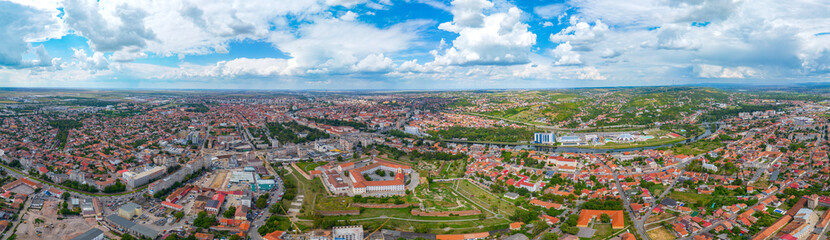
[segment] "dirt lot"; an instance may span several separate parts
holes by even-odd
[[[667,229],[663,227],[661,227],[647,232],[648,235],[650,239],[657,240],[669,240],[676,239],[675,235]]]
[[[24,220],[17,228],[16,234],[18,239],[33,239],[68,240],[94,227],[99,227],[106,232],[105,228],[100,227],[94,219],[85,219],[78,217],[69,218],[69,219],[58,220],[56,212],[58,208],[58,202],[54,200],[44,201],[44,207],[40,210],[29,210],[25,215]]]
[[[208,186],[209,187],[213,189],[221,189],[224,187],[222,186],[227,186],[227,175],[228,175],[226,171],[218,171],[220,172],[215,172],[215,174],[211,182]]]

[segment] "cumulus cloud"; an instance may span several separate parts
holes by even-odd
[[[124,49],[114,52],[110,58],[112,61],[121,62],[129,62],[139,58],[142,58],[147,57],[147,54],[143,52],[140,48],[134,47],[129,47]]]
[[[594,68],[596,67],[589,66],[589,67],[582,68],[582,69],[578,71],[577,76],[578,79],[589,80],[606,80],[607,78],[600,73],[598,69]]]
[[[120,50],[126,47],[137,47],[141,48],[146,46],[148,41],[154,40],[156,36],[152,29],[145,27],[144,19],[148,14],[141,9],[131,7],[125,4],[114,6],[103,6],[115,8],[109,15],[104,15],[100,9],[103,4],[93,0],[68,0],[64,2],[65,7],[64,10],[66,14],[64,18],[66,24],[82,36],[88,39],[89,47],[96,51],[112,52]]]
[[[74,53],[72,58],[75,59],[75,64],[82,69],[87,70],[94,72],[96,71],[108,69],[109,65],[109,62],[106,58],[102,52],[94,52],[92,56],[87,55],[84,49],[73,49]]]
[[[452,4],[453,21],[440,24],[439,29],[460,34],[457,38],[452,41],[452,46],[442,52],[434,51],[435,63],[441,65],[475,65],[479,64],[490,65],[506,65],[527,63],[530,49],[535,43],[536,35],[528,30],[529,26],[521,21],[522,11],[515,7],[508,8],[506,12],[498,12],[485,15],[484,10],[493,10],[493,3],[485,0],[454,0]]]
[[[51,38],[58,37],[63,31],[62,27],[54,15],[54,11],[49,11],[33,7],[11,2],[0,2],[0,66],[15,68],[39,67],[52,66],[53,60],[42,45],[33,48],[29,42],[38,41],[42,41]],[[28,52],[33,52],[37,59],[24,60],[23,55]]]
[[[394,63],[390,58],[386,57],[381,53],[379,54],[371,54],[367,56],[362,60],[356,64],[355,63],[354,70],[361,72],[378,72],[387,71],[394,68]]]
[[[592,26],[588,23],[584,22],[579,22],[562,30],[559,32],[550,36],[550,40],[553,42],[568,42],[578,51],[588,51],[592,50],[594,44],[600,41],[605,40],[604,35],[610,31],[608,26],[597,19]]]
[[[579,53],[573,51],[573,48],[569,42],[564,42],[566,43],[559,44],[556,48],[552,50],[553,55],[556,59],[554,65],[577,65],[582,64]]]
[[[687,25],[681,26],[674,24],[668,24],[670,25],[665,25],[659,29],[659,32],[657,36],[657,48],[664,49],[674,50],[683,49],[694,50],[700,48],[700,42],[698,42],[698,39],[687,37],[686,34],[690,31],[692,27]]]
[[[757,71],[751,68],[747,67],[724,67],[715,65],[703,64],[695,65],[693,69],[697,76],[703,78],[738,78],[757,77]]]

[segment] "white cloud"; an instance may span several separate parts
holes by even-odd
[[[446,49],[443,53],[433,52],[435,58],[434,63],[441,65],[466,65],[485,64],[506,65],[527,63],[531,45],[535,44],[536,35],[527,30],[529,26],[521,21],[522,11],[515,7],[511,7],[505,12],[498,12],[487,15],[483,14],[483,10],[492,10],[494,4],[485,0],[457,0],[452,2],[454,17],[453,21],[440,24],[438,29],[458,33],[458,37],[452,41],[452,47]]]
[[[562,15],[568,10],[568,6],[565,4],[560,3],[556,4],[553,4],[542,6],[535,7],[533,11],[535,14],[541,17],[546,19],[550,19],[557,18]]]
[[[147,57],[147,54],[143,52],[140,48],[134,47],[129,47],[124,49],[114,52],[110,58],[112,61],[121,62],[129,62],[139,58],[142,58]]]
[[[695,50],[699,48],[701,44],[698,39],[687,37],[686,34],[692,30],[692,26],[684,25],[683,26],[676,24],[667,24],[659,29],[659,33],[657,35],[657,48],[673,50],[685,49],[690,50]]]
[[[603,58],[614,58],[618,57],[622,55],[622,52],[620,51],[608,48],[607,48],[601,53],[600,57]]]
[[[599,71],[594,67],[591,66],[583,68],[577,73],[577,77],[578,79],[589,80],[604,80],[608,79],[605,76],[601,75]]]
[[[556,59],[556,62],[554,62],[554,65],[578,65],[583,63],[580,58],[580,54],[573,51],[573,48],[569,42],[564,42],[566,43],[559,44],[556,48],[552,50],[553,55]]]
[[[88,56],[84,49],[73,49],[74,53],[72,58],[76,60],[75,63],[79,68],[93,72],[101,70],[105,70],[109,68],[109,62],[106,58],[102,52],[94,52],[92,56]]]
[[[340,18],[341,20],[348,21],[355,21],[358,16],[357,14],[351,11],[347,11],[347,12],[343,14]]]
[[[459,32],[464,28],[479,28],[483,27],[485,16],[482,12],[486,9],[492,8],[495,5],[491,2],[486,0],[454,0],[452,3],[451,13],[453,14],[453,21],[449,23],[445,23],[439,28],[453,32]]]
[[[429,22],[422,21],[414,21],[398,24],[385,29],[380,29],[364,23],[333,20],[322,20],[311,24],[301,26],[299,30],[299,37],[290,39],[283,39],[274,43],[280,50],[289,54],[296,63],[295,67],[300,71],[306,71],[310,73],[339,73],[350,72],[354,70],[353,66],[371,55],[378,56],[387,53],[392,53],[406,49],[410,46],[410,42],[416,39],[417,29]]]
[[[379,54],[371,54],[366,57],[355,65],[354,69],[359,72],[379,72],[391,70],[394,66],[393,62],[390,58],[386,57],[381,53]]]
[[[11,2],[0,2],[0,66],[4,66],[14,68],[43,67],[52,66],[53,59],[51,59],[43,46],[32,47],[30,42],[41,41],[60,36],[64,30],[55,15],[56,9],[46,10]],[[36,59],[31,60],[23,59],[23,55],[28,52],[34,52]]]
[[[142,48],[146,46],[148,41],[154,40],[156,36],[152,29],[145,27],[144,19],[148,14],[141,9],[131,7],[125,4],[116,5],[107,1],[103,3],[91,0],[68,0],[64,2],[64,10],[66,14],[64,18],[66,24],[82,36],[88,39],[89,47],[95,51],[111,52],[120,50],[126,47],[137,47]],[[110,8],[114,10],[102,12],[98,6],[105,8]]]
[[[698,77],[705,78],[738,78],[757,77],[758,74],[756,70],[746,67],[725,67],[714,65],[704,64],[700,64],[693,67],[694,71]]]
[[[585,22],[579,22],[574,25],[568,27],[555,34],[551,34],[550,39],[553,42],[561,43],[562,42],[569,42],[578,51],[588,51],[592,50],[594,44],[600,41],[605,40],[604,35],[610,31],[608,26],[599,20],[596,20],[593,26]],[[575,17],[571,18],[575,20]]]

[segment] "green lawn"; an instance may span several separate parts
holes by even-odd
[[[415,194],[412,198],[414,201],[421,200],[421,202],[428,211],[456,211],[478,209],[477,207],[464,198],[456,194],[452,189],[454,187],[454,183],[432,183],[428,190],[425,184],[419,185],[416,189]]]
[[[499,196],[497,196],[471,183],[466,180],[461,180],[463,181],[458,181],[458,190],[459,192],[480,205],[495,212],[502,214],[505,216],[510,216],[516,211],[517,207],[503,199]]]
[[[668,197],[676,200],[688,203],[698,204],[699,203],[703,203],[711,199],[713,195],[701,194],[694,193],[688,192],[676,192],[676,191],[669,194]]]
[[[596,230],[595,235],[594,233],[593,239],[604,239],[608,237],[614,232],[612,228],[611,224],[594,224],[593,228]]]
[[[316,167],[321,166],[322,166],[328,163],[329,162],[299,162],[295,164],[301,169],[307,173],[315,169]]]
[[[350,206],[352,202],[352,198],[343,196],[337,197],[326,196],[322,194],[316,196],[317,198],[315,204],[315,211],[324,211],[347,210],[358,210],[359,207]]]
[[[675,145],[671,149],[674,153],[687,155],[697,155],[725,146],[725,144],[720,142],[712,141],[698,141],[693,143]]]
[[[444,166],[441,170],[441,177],[444,178],[459,177],[463,177],[466,170],[466,159],[460,159],[462,160],[446,161],[445,160]]]
[[[323,185],[320,181],[316,179],[308,180],[301,176],[295,171],[290,171],[293,178],[285,181],[296,181],[297,185],[297,196],[304,195],[303,207],[301,214],[307,213],[307,211],[311,210],[313,206],[317,200],[318,195],[322,197],[328,197]],[[290,200],[284,203],[285,207],[290,206]]]
[[[499,218],[492,218],[480,220],[478,216],[454,217],[427,217],[413,216],[409,214],[409,209],[363,209],[360,216],[342,216],[326,217],[335,220],[341,220],[363,225],[365,229],[372,231],[385,222],[384,228],[395,229],[403,231],[429,232],[432,233],[465,233],[478,232],[506,228],[510,221]],[[418,221],[391,219],[387,222],[387,218],[375,218],[381,216],[409,219],[423,221]],[[449,227],[448,231],[443,230]]]

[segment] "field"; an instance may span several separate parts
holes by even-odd
[[[352,197],[332,197],[321,194],[316,196],[314,208],[314,212],[321,211],[348,210],[359,210],[359,207],[351,206],[352,202]]]
[[[703,203],[711,199],[713,197],[710,195],[701,194],[686,192],[673,192],[668,195],[669,198],[688,203],[697,203],[695,204]]]
[[[365,229],[374,229],[386,222],[387,218],[392,218],[386,223],[385,228],[397,229],[404,231],[408,231],[438,233],[463,233],[478,232],[506,228],[510,221],[500,218],[486,218],[482,220],[479,216],[430,217],[412,216],[409,212],[409,208],[391,209],[373,209],[367,208],[362,210],[360,215],[356,216],[339,216],[327,217],[328,219],[348,221],[354,223],[358,223],[363,225]]]
[[[669,240],[676,239],[676,238],[672,232],[664,227],[661,227],[647,232],[648,235],[650,239],[655,240]]]
[[[329,162],[324,162],[320,161],[322,162],[297,162],[296,165],[301,169],[307,173],[315,169],[316,167],[321,166],[322,166],[328,163]]]
[[[461,181],[457,181],[458,186],[457,191],[466,197],[470,199],[480,206],[503,216],[510,216],[515,212],[517,208],[509,202],[471,183],[466,180]]]
[[[427,188],[426,184],[419,185],[416,189],[414,196],[412,198],[423,205],[426,211],[456,211],[476,209],[470,202],[464,199],[452,190],[454,184],[450,183],[433,183]]]
[[[615,232],[612,228],[611,224],[595,224],[593,227],[596,231],[593,237],[593,239],[604,239],[608,237]]]
[[[725,146],[725,144],[720,142],[712,141],[704,141],[699,141],[687,144],[680,144],[676,145],[671,148],[672,151],[677,154],[692,155],[697,155]]]
[[[663,220],[673,217],[674,217],[672,214],[666,213],[665,212],[657,215],[652,214],[648,219],[646,222],[646,224]]]
[[[444,161],[443,166],[441,170],[441,178],[463,177],[466,170],[466,160],[462,159],[463,160]]]
[[[227,177],[227,172],[225,171],[221,171],[216,173],[216,174],[213,178],[209,186],[210,188],[217,189],[221,189],[223,185],[224,186],[226,186],[225,181]]]
[[[306,214],[315,204],[319,196],[326,196],[326,191],[320,180],[316,179],[308,180],[303,177],[295,171],[291,171],[291,172],[284,181],[288,182],[292,182],[296,183],[297,187],[297,196],[303,195],[304,197],[302,207],[301,214]],[[288,209],[291,201],[284,199],[282,204]]]

